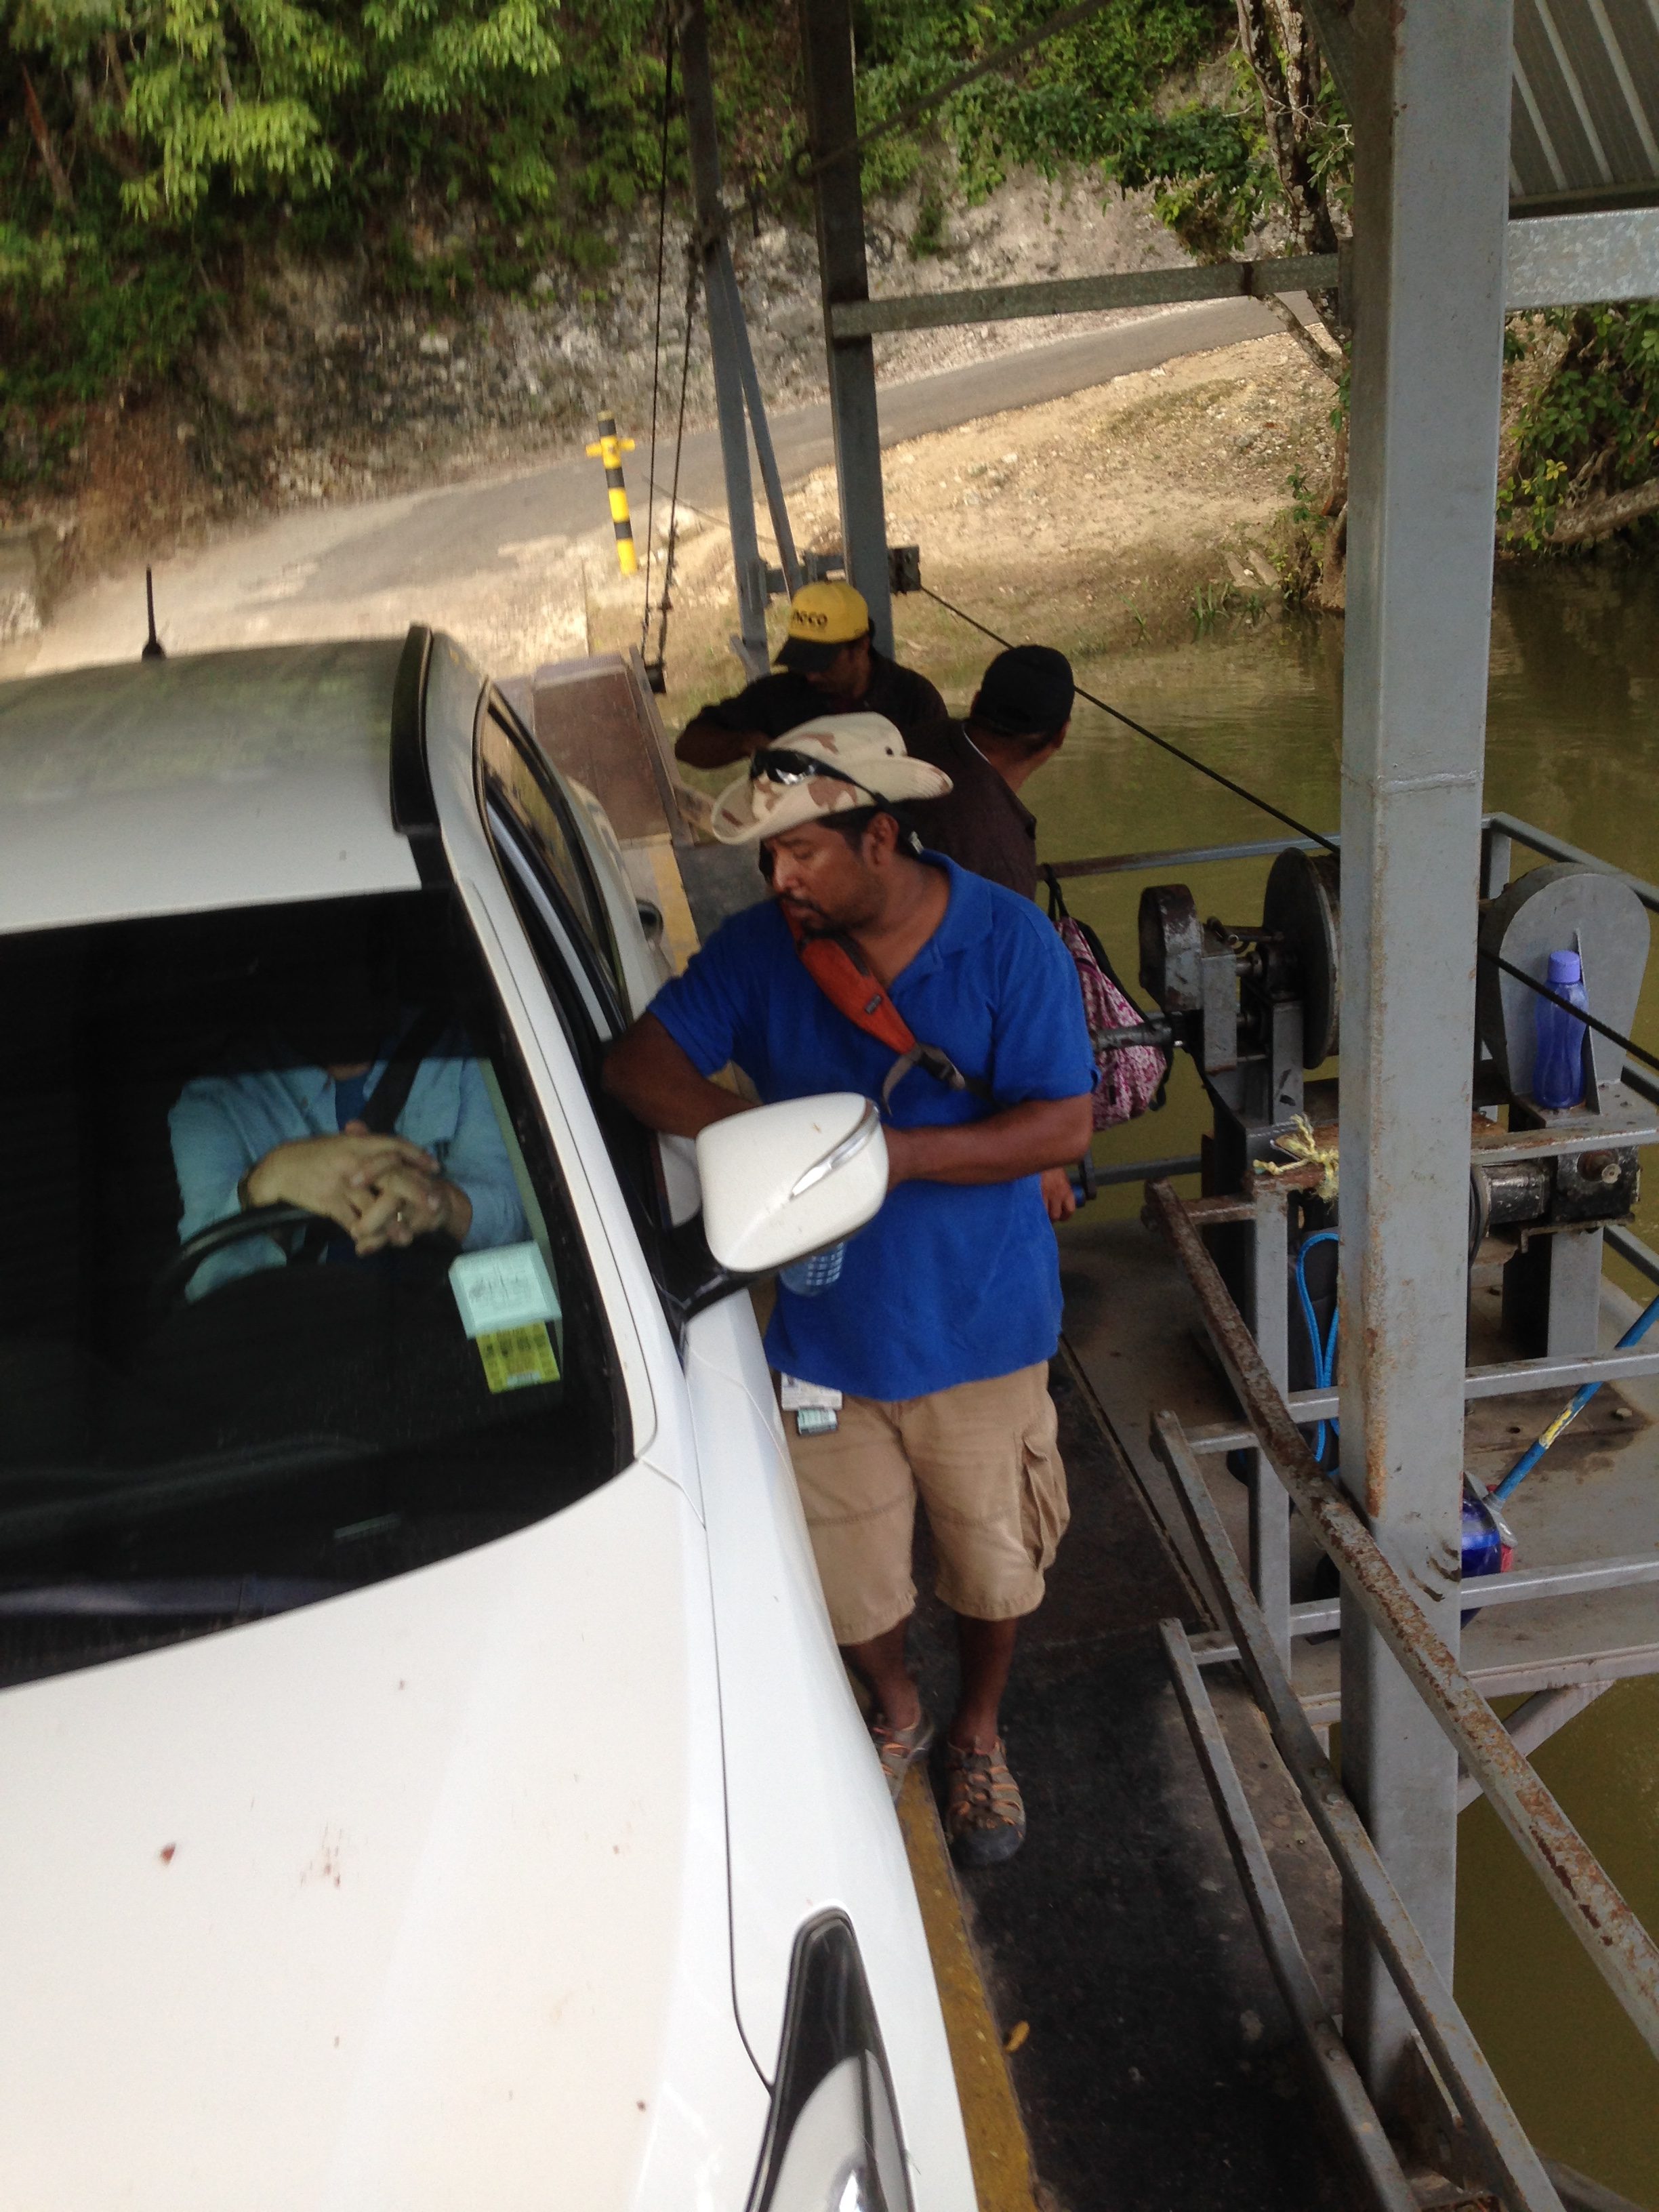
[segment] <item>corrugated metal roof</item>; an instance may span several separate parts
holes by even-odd
[[[1622,198],[1645,189],[1659,191],[1659,0],[1515,0],[1510,182],[1513,198],[1528,202]]]

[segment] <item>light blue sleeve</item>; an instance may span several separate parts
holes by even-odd
[[[181,1205],[179,1236],[181,1245],[198,1231],[240,1212],[239,1185],[242,1176],[256,1164],[228,1108],[221,1080],[209,1077],[187,1083],[169,1114],[169,1131]],[[249,1237],[220,1252],[198,1267],[185,1294],[191,1301],[236,1278],[285,1263],[282,1247],[270,1237]]]
[[[239,1212],[238,1184],[253,1162],[246,1158],[245,1144],[215,1094],[220,1086],[210,1079],[188,1083],[168,1115],[174,1166],[181,1199],[180,1243],[201,1229]]]
[[[517,1182],[494,1109],[477,1062],[469,1059],[461,1064],[459,1112],[454,1136],[447,1148],[444,1175],[465,1192],[472,1206],[472,1220],[463,1249],[471,1251],[526,1241],[530,1233],[520,1197]]]

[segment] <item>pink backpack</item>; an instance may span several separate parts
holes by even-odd
[[[1049,915],[1076,965],[1090,1033],[1141,1024],[1146,1018],[1121,987],[1102,943],[1091,927],[1071,916],[1054,870],[1045,869]],[[1163,1106],[1170,1058],[1169,1052],[1152,1045],[1097,1046],[1095,1056],[1099,1075],[1093,1099],[1093,1127],[1097,1130],[1115,1126]]]

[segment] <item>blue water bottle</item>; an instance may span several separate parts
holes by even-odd
[[[1584,1094],[1583,1054],[1586,1024],[1563,1008],[1540,997],[1536,1005],[1536,1045],[1532,1090],[1534,1103],[1542,1109],[1560,1110],[1579,1106]],[[1547,983],[1550,989],[1577,1007],[1588,1010],[1580,956],[1575,950],[1552,951],[1548,957]]]
[[[781,1269],[780,1282],[794,1294],[805,1297],[817,1296],[829,1289],[839,1279],[847,1242],[843,1240]]]

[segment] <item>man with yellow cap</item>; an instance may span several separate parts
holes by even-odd
[[[708,769],[731,764],[812,718],[860,711],[883,715],[903,733],[946,715],[943,697],[927,679],[900,666],[873,647],[868,607],[862,595],[848,582],[825,581],[805,585],[793,598],[786,639],[776,658],[779,672],[759,678],[733,696],[703,707],[687,725],[676,744],[677,757],[690,766]]]
[[[924,848],[906,818],[910,804],[949,793],[945,773],[908,755],[897,729],[877,714],[860,714],[811,721],[761,748],[713,810],[720,841],[758,848],[774,896],[726,921],[609,1054],[605,1085],[648,1127],[691,1137],[750,1103],[708,1079],[735,1062],[764,1103],[850,1090],[882,1103],[890,1179],[884,1206],[824,1270],[781,1282],[765,1344],[784,1382],[811,1386],[811,1418],[786,1411],[791,1453],[834,1634],[872,1692],[872,1739],[893,1795],[935,1736],[906,1659],[917,1498],[933,1530],[939,1595],[957,1616],[960,1662],[957,1705],[945,1730],[948,1836],[959,1863],[981,1866],[1009,1858],[1024,1838],[1025,1811],[1004,1751],[998,1715],[1021,1618],[1036,1610],[1068,1513],[1047,1365],[1057,1346],[1061,1302],[1057,1251],[1040,1188],[1043,1170],[1078,1158],[1091,1139],[1094,1064],[1074,968],[1061,940],[1033,902]]]

